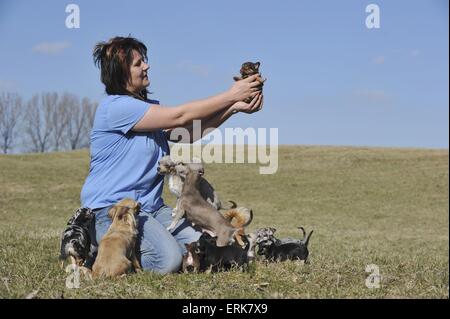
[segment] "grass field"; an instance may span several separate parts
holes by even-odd
[[[68,218],[79,205],[79,193],[89,169],[89,155],[87,150],[63,153],[12,155],[0,155],[0,298],[23,298],[33,292],[37,298],[303,298],[449,298],[449,150],[281,146],[279,150],[279,169],[275,175],[260,175],[256,164],[207,164],[205,175],[218,191],[223,201],[233,199],[241,205],[252,207],[255,215],[250,231],[265,226],[277,227],[279,237],[298,237],[297,226],[303,225],[307,230],[315,229],[310,244],[310,265],[291,262],[267,264],[259,259],[248,273],[234,271],[211,274],[174,274],[162,276],[151,273],[136,274],[120,279],[89,282],[81,278],[80,289],[68,289],[65,284],[67,275],[58,266],[59,236]],[[368,289],[365,284],[368,274],[365,269],[368,264],[377,264],[382,277],[380,288]],[[174,205],[173,196],[164,190],[167,204]]]

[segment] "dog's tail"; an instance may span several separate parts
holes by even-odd
[[[252,222],[253,216],[253,212],[251,208],[249,211],[249,216],[250,214],[248,221],[243,225],[240,227],[246,227]]]
[[[313,230],[310,231],[310,232],[304,240],[302,240],[302,242],[305,246],[306,247],[308,246],[309,240],[313,232]]]
[[[69,256],[67,249],[66,244],[64,240],[64,234],[67,232],[65,231],[61,234],[60,239],[60,251],[59,255],[58,260],[60,264],[61,268],[63,268],[64,262]]]
[[[229,210],[237,208],[237,206],[236,202],[230,200],[227,202],[231,203],[231,206],[229,207],[222,207],[221,205],[220,210]]]
[[[306,236],[306,232],[304,228],[301,226],[300,227],[296,227],[300,230],[301,230],[303,235],[302,240],[304,240]]]
[[[253,212],[251,209],[241,208],[233,208],[223,213],[224,218],[229,221],[234,228],[240,228],[247,227],[251,222],[253,218]]]

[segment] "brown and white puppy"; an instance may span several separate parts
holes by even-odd
[[[113,220],[109,229],[100,242],[97,256],[93,268],[93,278],[102,277],[115,277],[124,275],[131,270],[132,266],[137,271],[142,269],[137,258],[135,250],[136,249],[137,225],[135,216],[140,212],[140,203],[128,198],[122,200],[111,208],[108,213],[109,217]]]
[[[223,213],[224,218],[229,221],[233,227],[239,229],[235,234],[235,238],[241,247],[243,247],[246,245],[242,239],[243,236],[245,236],[245,227],[249,225],[253,218],[253,210],[245,207],[238,207],[236,203],[232,201],[228,201],[232,204],[231,209],[230,209]]]
[[[202,166],[196,169],[191,165],[177,165],[175,168],[180,176],[184,178],[184,182],[182,192],[176,207],[178,216],[179,215],[185,214],[186,218],[193,224],[203,229],[213,232],[217,237],[217,246],[222,247],[230,244],[234,242],[234,236],[239,230],[231,225],[218,210],[211,206],[201,195],[199,188],[200,179],[204,172],[203,167]]]
[[[185,245],[187,252],[183,257],[182,266],[182,270],[184,273],[191,272],[198,272],[200,269],[200,260],[199,251],[197,247],[197,242],[191,242],[193,243],[185,244]]]

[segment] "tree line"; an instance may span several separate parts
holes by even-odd
[[[35,95],[25,102],[18,93],[2,92],[0,96],[0,150],[5,154],[13,152],[42,152],[72,150],[88,147],[97,104],[87,98],[80,98],[72,94],[67,93],[59,94],[55,92],[45,92]]]

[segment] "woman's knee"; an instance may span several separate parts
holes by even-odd
[[[164,223],[160,220],[157,220],[162,217],[155,214],[150,214],[142,213],[139,217],[139,232],[141,235],[140,240],[138,244],[140,248],[141,263],[143,270],[154,271],[163,274],[175,272],[180,269],[182,261],[182,251],[176,239],[168,232]]]
[[[154,271],[161,274],[166,274],[176,272],[180,269],[182,261],[182,255],[179,248],[178,250],[177,246],[176,249],[172,249],[160,252],[156,255],[156,254],[144,251],[141,255],[141,264],[143,269],[147,271]]]

